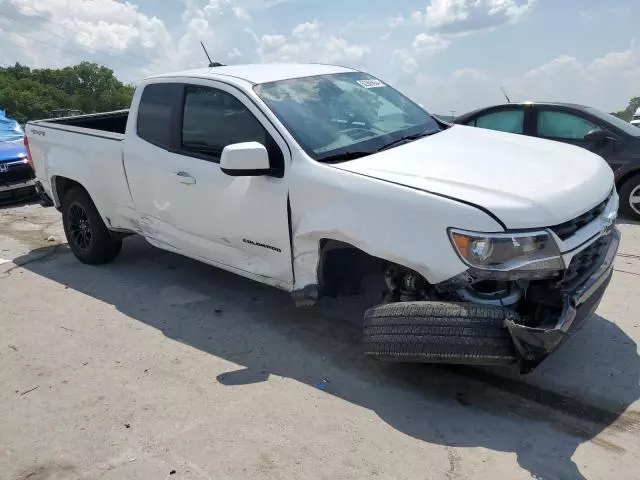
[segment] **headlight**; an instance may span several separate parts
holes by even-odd
[[[450,228],[449,233],[453,246],[463,261],[473,269],[477,275],[487,278],[496,279],[534,279],[552,277],[565,268],[560,252],[552,236],[546,232],[500,233],[484,233],[468,232]]]

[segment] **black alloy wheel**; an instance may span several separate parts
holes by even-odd
[[[73,241],[77,247],[85,251],[90,249],[92,238],[92,231],[88,215],[84,207],[75,201],[69,208],[69,227]]]
[[[122,244],[122,236],[115,232],[111,232],[106,226],[89,194],[81,186],[73,186],[64,196],[61,208],[65,235],[70,248],[77,258],[84,263],[91,264],[103,264],[111,261],[119,254]]]

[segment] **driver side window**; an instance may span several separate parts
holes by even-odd
[[[574,140],[582,140],[590,131],[599,129],[599,127],[583,118],[567,113],[555,111],[541,111],[538,116],[538,135],[542,137],[559,139]]]
[[[190,154],[210,161],[219,162],[222,151],[227,145],[246,142],[258,142],[267,148],[272,169],[279,171],[284,167],[284,158],[282,152],[276,143],[260,122],[244,104],[234,96],[224,91],[215,88],[196,85],[185,85],[183,114],[180,143],[180,150],[185,154]]]
[[[187,152],[219,158],[225,146],[236,143],[254,141],[266,146],[266,132],[260,123],[253,115],[238,99],[223,91],[208,87],[190,85],[186,86],[181,141],[181,150]]]

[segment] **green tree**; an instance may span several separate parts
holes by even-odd
[[[634,97],[629,101],[627,108],[621,111],[617,112],[613,112],[612,114],[626,121],[630,121],[633,115],[640,106],[640,96]]]
[[[0,68],[0,109],[5,109],[8,115],[23,123],[29,120],[51,117],[53,110],[61,109],[75,109],[88,113],[128,108],[133,95],[134,87],[120,82],[109,68],[87,61],[80,64],[59,69],[32,69],[18,63],[10,67]]]

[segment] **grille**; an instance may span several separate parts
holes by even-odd
[[[18,164],[8,165],[8,172],[0,172],[0,184],[16,182],[21,181],[25,181],[34,178],[34,173],[30,166],[26,163],[16,163]]]
[[[594,272],[595,272],[602,262],[607,252],[612,237],[609,235],[599,239],[574,257],[566,271],[561,286],[563,290],[568,291],[574,290],[581,284]]]
[[[573,235],[579,230],[587,225],[601,215],[605,209],[607,204],[609,201],[613,192],[612,191],[605,200],[589,211],[567,222],[551,227],[551,230],[563,240],[570,238]]]

